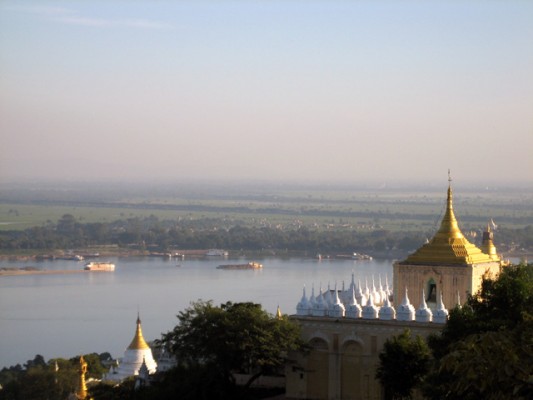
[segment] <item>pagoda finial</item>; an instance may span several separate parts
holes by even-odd
[[[138,315],[136,323],[137,326],[135,335],[132,341],[128,347],[128,349],[145,349],[149,348],[149,347],[144,338],[142,333],[141,322],[139,312]]]
[[[448,181],[449,183],[447,201],[448,205],[448,209],[452,207],[452,180],[451,176],[450,169],[448,169]]]

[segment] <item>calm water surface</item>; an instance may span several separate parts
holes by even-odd
[[[392,260],[360,261],[268,258],[256,260],[264,265],[263,270],[227,270],[215,269],[218,265],[226,263],[245,263],[249,259],[204,259],[166,260],[158,258],[108,258],[117,265],[115,272],[54,275],[0,276],[0,368],[25,362],[39,353],[47,359],[58,357],[69,358],[82,353],[109,351],[115,357],[120,358],[134,335],[137,311],[140,310],[144,335],[147,340],[157,339],[177,324],[176,315],[193,301],[200,299],[213,300],[216,305],[226,301],[251,301],[259,303],[269,312],[275,313],[278,304],[283,313],[294,314],[296,305],[301,297],[303,285],[307,286],[308,296],[313,283],[317,291],[320,286],[349,284],[352,272],[364,281],[365,277],[387,275],[392,284]],[[1,262],[0,267],[18,267],[31,266],[51,270],[78,270],[83,268],[84,262],[64,261],[46,261],[42,262]]]

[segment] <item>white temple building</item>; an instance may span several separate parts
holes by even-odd
[[[139,370],[143,367],[150,374],[156,373],[157,368],[157,364],[153,357],[151,349],[143,337],[140,317],[138,316],[136,323],[136,331],[133,339],[125,351],[124,356],[120,361],[119,366],[106,377],[109,379],[115,381],[121,381],[131,376],[135,376],[139,374]]]

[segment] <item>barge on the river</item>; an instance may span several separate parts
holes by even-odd
[[[247,269],[260,269],[264,266],[262,264],[255,262],[247,262],[249,263],[241,264],[228,264],[220,265],[216,268],[219,269],[240,270]]]

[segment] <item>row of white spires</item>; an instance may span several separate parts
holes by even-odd
[[[442,292],[437,297],[437,306],[434,312],[427,306],[424,289],[422,292],[422,298],[419,308],[415,310],[408,297],[407,287],[402,301],[396,310],[391,302],[393,295],[389,287],[387,277],[385,287],[382,286],[381,277],[379,277],[379,284],[377,289],[372,276],[372,288],[369,290],[367,282],[363,289],[359,280],[357,286],[355,283],[354,274],[352,274],[352,280],[348,289],[344,291],[344,282],[342,290],[338,291],[335,283],[335,290],[330,290],[329,283],[326,293],[320,287],[320,292],[315,298],[313,285],[311,295],[307,299],[305,285],[303,289],[303,295],[297,306],[297,315],[304,316],[331,317],[336,318],[371,319],[425,322],[445,323],[449,314],[442,301]]]

